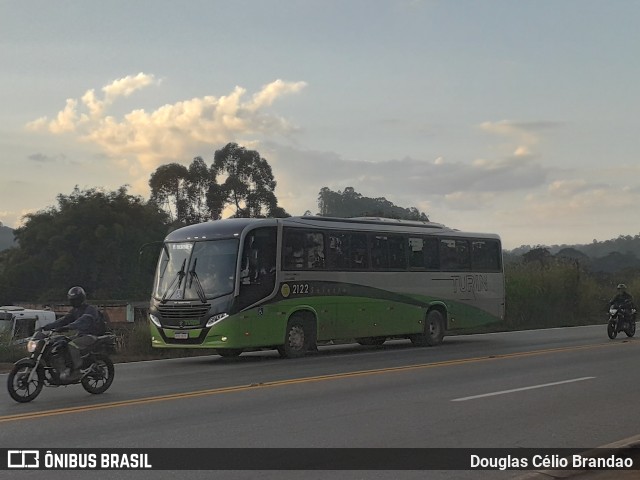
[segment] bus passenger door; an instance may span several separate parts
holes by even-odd
[[[264,299],[272,294],[275,287],[276,269],[276,227],[271,227],[254,229],[245,238],[241,253],[240,280],[240,289],[237,301],[240,309],[250,306]]]

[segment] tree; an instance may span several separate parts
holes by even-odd
[[[228,206],[234,208],[234,217],[288,217],[289,215],[283,208],[278,206],[274,190],[276,185],[271,168],[266,160],[261,157],[257,151],[248,150],[233,143],[229,143],[222,149],[215,152],[213,164],[209,168],[201,157],[196,157],[188,167],[175,163],[159,166],[150,178],[151,199],[168,213],[175,227],[197,223],[212,219],[221,219]],[[220,177],[226,178],[221,185],[216,180]]]
[[[548,248],[538,245],[532,249],[528,252],[522,255],[524,263],[531,263],[538,262],[541,268],[542,268],[548,265],[553,257],[550,252]]]
[[[408,220],[415,220],[428,221],[427,214],[420,212],[416,207],[404,208],[395,205],[384,197],[372,198],[366,197],[355,191],[354,187],[348,187],[341,191],[334,192],[327,187],[323,187],[319,193],[318,199],[319,215],[346,218],[362,216],[376,216]]]
[[[188,169],[182,165],[175,163],[159,166],[153,174],[152,172],[149,182],[151,190],[151,200],[155,202],[167,211],[171,220],[181,222],[185,220],[186,216],[188,198],[186,185],[188,177]]]
[[[93,298],[142,298],[148,294],[151,278],[140,276],[138,269],[138,249],[145,243],[164,239],[167,230],[165,213],[159,210],[156,204],[128,194],[124,185],[112,193],[96,189],[81,191],[76,187],[70,195],[57,195],[58,205],[39,212],[27,215],[25,225],[15,230],[18,247],[5,251],[0,262],[0,304],[11,301],[37,300],[50,301],[62,298],[72,285],[82,285]]]
[[[195,157],[188,169],[187,186],[186,190],[189,203],[186,223],[190,224],[199,223],[212,218],[207,205],[206,196],[210,183],[215,180],[215,176],[201,157]]]
[[[188,167],[175,163],[159,166],[151,176],[149,182],[151,190],[151,199],[166,211],[176,226],[181,226],[199,223],[211,218],[207,203],[207,192],[211,183],[215,181],[215,177],[201,157],[196,157]]]
[[[274,192],[276,184],[271,168],[266,159],[262,158],[257,151],[249,150],[234,143],[228,143],[225,147],[215,152],[213,164],[211,168],[212,179],[207,196],[207,204],[213,219],[220,219],[225,208],[230,207],[235,209],[234,217],[283,217],[288,216],[285,210],[277,206],[277,199]],[[216,182],[217,177],[226,175],[226,179],[221,185]]]

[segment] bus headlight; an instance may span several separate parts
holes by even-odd
[[[229,315],[225,313],[221,313],[213,316],[207,321],[206,326],[207,327],[211,327],[216,323],[229,317]]]
[[[159,320],[155,315],[151,314],[149,314],[149,318],[151,322],[155,325],[160,328],[162,328],[161,324]]]

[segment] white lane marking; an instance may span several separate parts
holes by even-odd
[[[542,388],[583,381],[597,378],[595,377],[582,377],[579,378],[556,382],[513,389],[471,396],[453,399],[450,401],[458,402],[482,398],[487,397],[500,395],[523,391]]]

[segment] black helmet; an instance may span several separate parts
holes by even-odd
[[[83,288],[79,286],[75,286],[68,291],[67,296],[72,307],[77,307],[81,305],[85,302],[86,298],[86,294]]]

